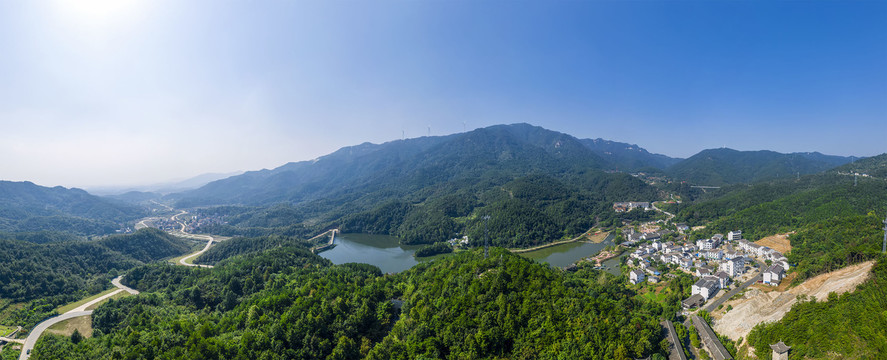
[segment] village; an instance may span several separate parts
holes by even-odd
[[[638,246],[629,256],[629,280],[633,285],[644,281],[657,283],[662,275],[661,264],[672,265],[670,268],[691,274],[699,279],[692,286],[692,295],[683,301],[683,307],[688,310],[702,306],[717,295],[720,290],[728,289],[734,282],[741,283],[754,277],[750,268],[762,266],[766,267],[762,274],[764,284],[777,286],[784,277],[789,267],[788,259],[777,251],[754,243],[742,238],[742,233],[738,230],[729,232],[726,237],[721,234],[716,234],[710,238],[697,240],[693,243],[668,241],[661,242],[660,238],[670,231],[666,230],[643,233],[627,233],[625,246]],[[684,232],[690,229],[684,224],[675,224],[679,231]]]

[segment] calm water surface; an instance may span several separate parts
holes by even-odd
[[[335,264],[339,264],[351,262],[372,264],[380,268],[383,273],[397,273],[408,269],[418,263],[413,254],[420,246],[399,245],[399,238],[383,235],[353,234],[338,234],[333,241],[336,245],[332,250],[321,252],[320,256],[330,260]]]
[[[569,265],[583,258],[593,256],[597,254],[607,246],[614,245],[613,240],[614,236],[612,234],[600,243],[576,242],[554,246],[530,252],[523,253],[519,254],[540,262],[546,262],[553,266],[564,267]],[[609,268],[607,271],[615,275],[619,275],[619,256],[605,261],[602,265]]]
[[[318,254],[336,264],[352,262],[370,264],[379,267],[383,273],[397,273],[408,269],[422,261],[427,261],[441,256],[418,260],[412,255],[422,245],[400,245],[397,237],[383,235],[354,234],[338,234],[335,239],[336,246],[330,250]],[[594,243],[578,242],[560,245],[520,254],[540,262],[546,262],[553,266],[565,267],[585,257],[593,256],[609,245],[613,245],[613,237],[609,236],[603,243]],[[603,265],[609,267],[608,271],[614,274],[619,275],[619,257],[605,261]]]

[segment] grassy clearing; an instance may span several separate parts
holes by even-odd
[[[117,300],[124,297],[132,295],[125,291],[122,291],[101,302],[92,305],[86,308],[86,310],[94,310],[103,304],[112,299]]]
[[[587,235],[588,240],[594,243],[600,243],[604,241],[607,237],[609,234],[609,232],[601,232],[596,234],[592,233],[589,233],[591,234]]]
[[[76,308],[88,302],[110,293],[116,290],[116,288],[112,288],[101,293],[79,300],[79,301],[67,304],[56,309],[56,310],[60,315],[66,312]]]
[[[9,334],[17,329],[17,327],[12,326],[0,325],[0,336],[5,336]]]
[[[93,333],[93,329],[91,325],[92,320],[90,316],[81,316],[60,322],[47,329],[47,333],[65,336],[71,336],[75,329],[85,337],[91,337]]]

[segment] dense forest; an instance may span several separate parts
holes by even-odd
[[[298,245],[287,245],[254,253],[239,255],[220,261],[214,269],[197,269],[157,264],[134,268],[126,277],[127,284],[143,291],[143,295],[112,301],[96,310],[93,319],[95,337],[74,343],[67,338],[51,336],[39,343],[33,354],[33,359],[91,359],[111,354],[111,358],[291,359],[486,358],[547,358],[552,357],[629,359],[664,353],[657,316],[663,310],[637,301],[619,278],[587,268],[573,273],[551,268],[494,247],[488,260],[480,251],[469,251],[424,263],[397,275],[383,275],[376,267],[360,264],[333,265]]]
[[[795,176],[819,173],[850,162],[853,158],[847,157],[825,155],[818,153],[798,153],[784,154],[771,151],[739,151],[725,148],[704,150],[687,159],[667,168],[666,172],[669,176],[678,181],[686,181],[697,185],[718,186],[733,184],[744,184],[779,178],[790,178]]]
[[[60,187],[51,188],[39,186],[29,182],[18,182],[0,181],[0,232],[37,232],[48,231],[65,232],[83,236],[110,234],[123,227],[125,223],[145,215],[144,210],[138,207],[107,199],[100,198],[79,189],[68,189]]]
[[[13,313],[9,321],[22,325],[32,325],[48,312],[62,304],[80,299],[110,287],[110,280],[119,273],[145,263],[183,254],[190,250],[190,243],[154,229],[144,229],[130,235],[117,235],[94,241],[80,241],[39,244],[14,240],[0,240],[0,299],[29,304]]]
[[[268,235],[309,236],[335,226],[349,232],[394,235],[407,244],[429,244],[468,234],[476,234],[482,226],[480,220],[485,214],[495,218],[496,226],[490,230],[494,244],[511,247],[526,247],[578,235],[600,222],[613,223],[612,203],[618,201],[652,201],[662,198],[659,190],[625,173],[606,173],[608,163],[582,142],[568,135],[523,124],[490,127],[451,136],[404,140],[379,145],[365,144],[343,149],[314,161],[288,164],[276,169],[248,173],[209,184],[203,188],[174,196],[180,205],[221,204],[218,214],[226,216],[227,224],[209,226],[200,230],[224,235],[256,237]]]

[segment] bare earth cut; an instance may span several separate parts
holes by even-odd
[[[825,299],[831,291],[839,294],[853,290],[868,278],[875,261],[869,261],[864,263],[854,265],[829,273],[817,276],[806,281],[800,285],[785,291],[778,291],[764,292],[758,289],[749,289],[743,298],[724,303],[734,308],[716,320],[714,328],[719,334],[723,334],[735,340],[741,337],[746,337],[753,327],[761,322],[772,322],[780,320],[791,308],[793,304],[797,302],[797,296],[802,294],[817,298],[817,302]],[[721,310],[714,315],[717,318]]]
[[[788,254],[791,250],[790,240],[789,242],[788,236],[795,232],[790,232],[792,233],[780,234],[766,237],[759,240],[754,243],[756,244],[769,247],[783,254]]]

